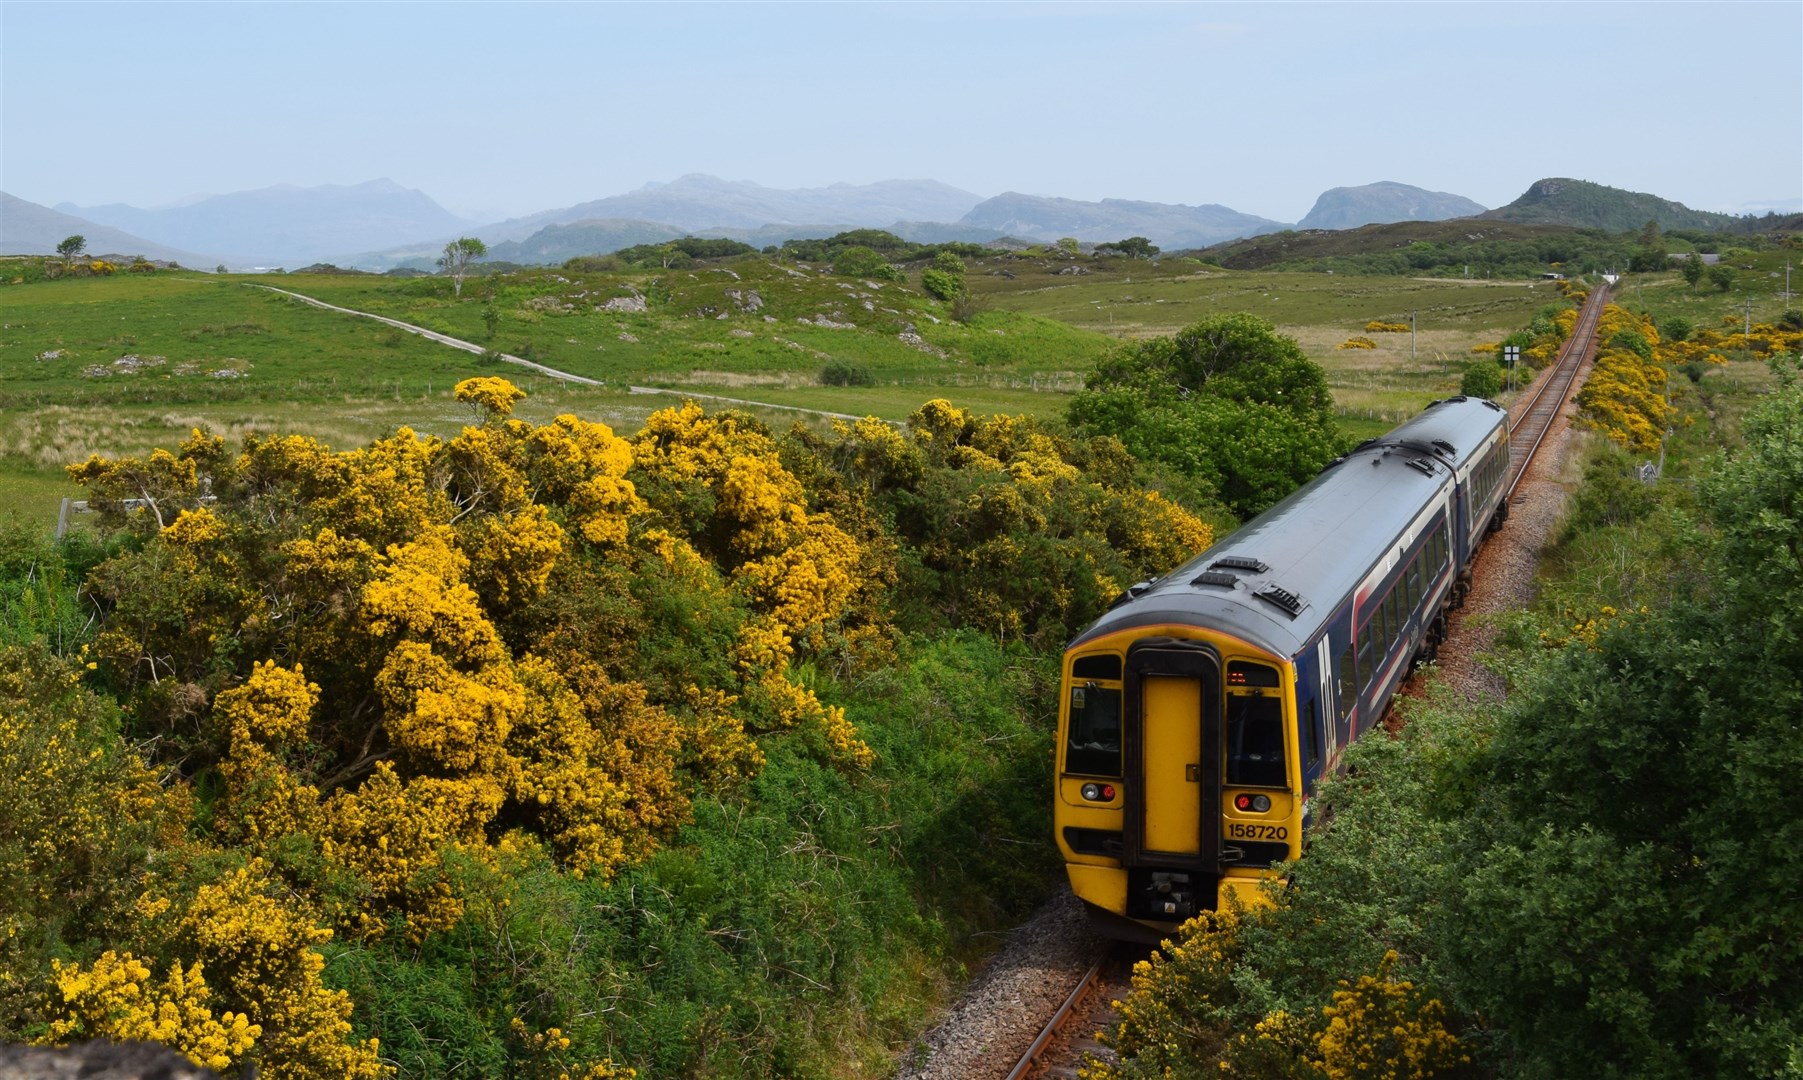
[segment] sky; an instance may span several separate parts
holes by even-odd
[[[1393,180],[1503,206],[1549,175],[1589,180],[1727,213],[1803,208],[1803,2],[1031,3],[117,3],[0,1],[0,190],[41,205],[126,203],[141,207],[280,184],[354,184],[385,177],[483,222],[579,203],[697,172],[784,189],[926,177],[987,197],[1005,192],[1217,205],[1290,223],[1303,217],[1324,189]]]

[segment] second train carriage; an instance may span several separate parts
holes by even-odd
[[[1298,855],[1316,784],[1337,767],[1342,748],[1377,722],[1416,656],[1431,655],[1444,629],[1444,612],[1463,598],[1473,557],[1485,533],[1501,521],[1509,453],[1505,415],[1492,401],[1462,397],[1441,401],[1380,439],[1368,441],[1220,543],[1161,578],[1136,584],[1069,644],[1064,656],[1055,785],[1055,830],[1073,890],[1112,935],[1155,940],[1200,911],[1218,908],[1233,890],[1254,890],[1273,864]]]

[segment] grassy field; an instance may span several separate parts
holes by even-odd
[[[755,413],[784,429],[811,409],[903,420],[925,400],[943,396],[976,411],[1058,416],[1094,362],[1121,341],[1171,332],[1209,313],[1244,310],[1271,320],[1326,369],[1346,428],[1361,436],[1381,431],[1455,388],[1472,349],[1523,325],[1556,295],[1546,284],[1224,271],[1187,260],[1083,260],[1087,274],[1061,273],[1079,264],[1052,258],[1000,257],[972,262],[968,279],[981,311],[966,324],[909,284],[864,281],[756,257],[687,270],[593,273],[540,270],[470,279],[459,299],[444,279],[338,275],[221,276],[183,272],[42,281],[0,288],[0,506],[46,519],[66,492],[60,468],[94,454],[134,454],[177,442],[196,426],[234,437],[247,432],[301,432],[346,448],[404,424],[429,434],[454,435],[468,416],[448,393],[456,381],[478,374],[505,374],[531,393],[521,412],[532,420],[571,410],[629,433],[677,397],[629,393],[632,386],[789,406]],[[554,381],[361,318],[323,310],[255,286],[272,285],[346,307],[392,317],[606,383],[599,389]],[[1675,273],[1640,286],[1666,304],[1720,313],[1721,294],[1688,294]],[[1407,322],[1414,311],[1417,333],[1368,333],[1367,321]],[[824,385],[828,365],[854,371],[863,385]],[[1355,334],[1374,340],[1375,349],[1337,348]]]

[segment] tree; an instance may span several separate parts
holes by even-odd
[[[1116,242],[1112,245],[1122,254],[1132,258],[1150,258],[1160,252],[1160,248],[1152,244],[1147,237],[1140,236],[1132,236]]]
[[[84,253],[86,246],[86,238],[80,234],[75,234],[66,238],[57,245],[56,249],[57,253],[64,261],[66,265],[72,263],[74,259],[79,257]]]
[[[1725,292],[1729,291],[1733,284],[1735,275],[1731,268],[1719,263],[1709,269],[1708,275],[1710,280],[1720,291]]]
[[[1692,253],[1683,265],[1681,272],[1684,279],[1693,289],[1698,286],[1707,270],[1699,253]]]
[[[454,295],[461,297],[461,285],[471,263],[487,254],[486,244],[477,238],[461,237],[445,246],[443,255],[437,260],[437,265],[449,274],[454,284]]]
[[[929,266],[922,270],[922,287],[930,295],[943,301],[951,301],[965,290],[966,265],[958,256],[950,252],[940,251],[933,259]]]
[[[886,260],[878,251],[864,245],[851,245],[840,250],[834,257],[832,266],[835,273],[845,276],[893,281],[902,279],[901,271]]]
[[[1207,317],[1168,337],[1153,338],[1116,353],[1098,365],[1068,409],[1069,420],[1082,432],[1116,437],[1138,456],[1167,463],[1185,475],[1209,484],[1236,514],[1250,517],[1317,473],[1342,450],[1326,376],[1293,339],[1277,334],[1272,324],[1248,313],[1230,313]]]

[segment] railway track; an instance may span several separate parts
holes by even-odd
[[[1008,1080],[1073,1080],[1087,1053],[1109,1054],[1094,1041],[1093,1033],[1113,1022],[1109,1003],[1128,991],[1132,962],[1118,950],[1089,967],[1007,1076]],[[1507,500],[1514,501],[1535,455],[1550,433],[1595,350],[1595,338],[1602,310],[1608,301],[1607,287],[1600,285],[1593,289],[1559,357],[1510,410],[1511,471],[1507,479]]]
[[[1111,1062],[1115,1060],[1114,1052],[1097,1041],[1099,1033],[1119,1020],[1113,1009],[1114,1002],[1129,993],[1134,963],[1147,957],[1150,949],[1117,942],[1108,944],[1082,976],[1061,1005],[1006,1076],[1008,1080],[1078,1080],[1078,1071],[1090,1057]]]
[[[1506,498],[1513,500],[1534,456],[1570,396],[1578,376],[1594,353],[1596,332],[1602,310],[1608,301],[1608,287],[1600,284],[1591,290],[1577,322],[1554,365],[1537,381],[1531,394],[1517,403],[1510,424],[1510,449],[1511,467]]]

